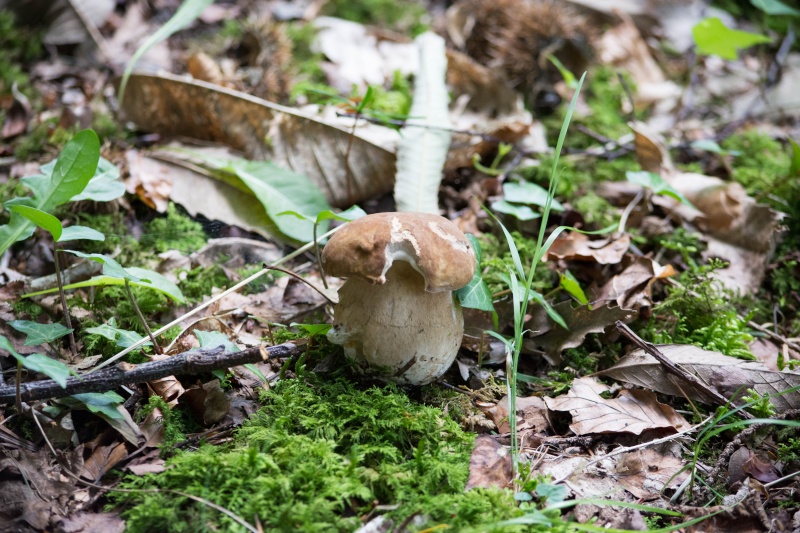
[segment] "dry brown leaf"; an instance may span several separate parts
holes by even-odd
[[[127,526],[118,513],[101,513],[82,512],[72,514],[59,522],[55,530],[61,533],[88,533],[92,532],[115,533],[123,533]]]
[[[584,377],[573,381],[572,386],[567,394],[556,398],[544,398],[549,409],[559,411],[570,411],[573,421],[569,428],[577,435],[596,433],[630,433],[638,435],[647,430],[670,428],[678,430],[688,427],[688,422],[670,406],[657,402],[655,394],[645,390],[623,390],[615,399],[603,399],[600,394],[608,391],[608,387],[593,378]]]
[[[489,435],[479,435],[475,440],[475,444],[470,461],[469,476],[465,490],[480,487],[495,487],[506,488],[510,486],[513,477],[511,459],[509,450],[497,442],[495,438]]]
[[[648,257],[639,257],[627,256],[625,262],[629,263],[623,271],[609,280],[595,292],[594,297],[596,302],[615,302],[619,308],[636,310],[644,306],[652,305],[651,289],[654,282],[675,275],[675,271],[671,265],[662,266]]]
[[[768,394],[773,395],[800,385],[800,372],[776,372],[768,370],[759,362],[745,361],[689,345],[661,345],[656,347],[672,361],[727,398],[734,399],[734,395],[745,393],[747,388],[752,388],[762,395]],[[611,368],[598,374],[666,394],[682,397],[687,394],[691,399],[710,404],[716,403],[712,398],[707,398],[703,391],[697,390],[691,385],[667,374],[660,363],[654,358],[641,350],[636,350],[627,355]],[[788,394],[772,396],[770,400],[778,412],[800,408],[800,394],[796,391]]]
[[[137,195],[145,204],[160,213],[166,212],[172,193],[172,183],[170,169],[164,164],[144,156],[141,152],[134,150],[129,150],[126,155],[129,171],[129,178],[125,181],[126,189],[129,193]],[[178,200],[179,203],[185,203]]]
[[[202,52],[196,52],[190,56],[187,62],[187,69],[190,75],[195,79],[219,85],[223,85],[224,79],[222,71],[218,64],[209,56]]]
[[[689,474],[689,470],[679,473],[685,464],[681,457],[681,449],[673,443],[666,443],[659,447],[650,447],[623,454],[619,457],[616,465],[611,475],[632,494],[638,499],[647,500],[657,498],[662,490],[666,488],[677,488]]]
[[[14,95],[13,103],[5,112],[5,119],[0,132],[0,138],[5,140],[24,133],[27,129],[30,117],[31,107],[27,98],[21,93],[17,91],[16,84],[11,88]]]
[[[218,378],[199,386],[191,386],[178,400],[179,404],[188,407],[197,420],[207,426],[211,425],[223,419],[228,412],[230,405],[230,401],[222,390]]]
[[[132,120],[140,128],[170,136],[182,136],[209,141],[222,142],[256,160],[269,160],[279,166],[307,176],[325,194],[329,204],[340,207],[384,194],[392,190],[395,171],[395,154],[361,138],[356,131],[349,152],[358,156],[347,157],[351,136],[350,131],[304,115],[296,110],[202,81],[190,81],[176,76],[135,74],[130,77],[123,109],[127,119]],[[352,198],[348,197],[347,179],[351,181]]]
[[[516,92],[512,90],[510,84],[502,71],[479,64],[468,55],[454,50],[447,50],[447,84],[452,90],[454,99],[466,94],[469,100],[467,107],[490,116],[504,115],[515,112],[517,106],[518,98]]]
[[[519,433],[541,433],[550,429],[550,425],[547,415],[547,408],[543,399],[535,396],[517,398],[516,402],[517,418],[517,428]],[[486,414],[494,423],[497,428],[498,433],[505,434],[510,432],[510,428],[508,418],[509,413],[508,411],[509,407],[508,396],[505,396],[492,407],[484,410]]]
[[[89,458],[85,460],[80,476],[85,479],[92,482],[96,482],[100,479],[126,457],[128,453],[124,443],[111,443],[113,444],[100,446],[96,447]]]
[[[548,250],[545,260],[560,259],[590,261],[594,261],[600,264],[616,264],[620,262],[630,246],[630,235],[626,233],[621,236],[595,240],[590,240],[587,235],[577,232],[566,232],[559,235]]]
[[[565,329],[552,321],[540,306],[536,306],[531,320],[526,323],[526,327],[536,336],[523,340],[523,348],[529,352],[542,352],[549,363],[555,365],[561,361],[560,354],[563,350],[579,346],[589,333],[601,333],[614,324],[619,320],[626,322],[631,320],[637,315],[637,311],[630,310],[615,306],[609,303],[591,306],[583,305],[573,307],[572,301],[566,301],[553,306],[564,320],[569,329]]]

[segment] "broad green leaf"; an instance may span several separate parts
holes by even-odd
[[[704,19],[693,27],[692,34],[699,53],[707,55],[716,55],[728,60],[736,60],[738,56],[738,51],[758,44],[771,42],[770,38],[764,35],[727,28],[719,18],[713,17]]]
[[[500,200],[492,203],[491,205],[491,209],[496,212],[506,214],[514,217],[522,221],[534,220],[542,216],[526,205],[516,205],[511,203],[506,200]]]
[[[661,194],[669,196],[689,206],[693,206],[686,197],[670,185],[660,176],[652,172],[644,171],[626,171],[626,177],[629,182],[651,189],[656,194]]]
[[[726,150],[722,149],[720,145],[716,142],[710,139],[703,139],[692,142],[690,146],[694,149],[701,150],[722,155],[729,154]]]
[[[122,279],[122,280],[127,279],[132,282],[138,282],[149,281],[140,279],[124,268],[112,258],[103,254],[87,254],[82,252],[71,250],[63,250],[79,257],[91,260],[103,264],[103,274],[106,276]]]
[[[438,192],[444,165],[451,140],[449,109],[449,97],[445,81],[447,63],[444,39],[431,32],[426,32],[416,38],[415,42],[419,50],[420,66],[415,79],[412,105],[409,113],[410,117],[401,130],[401,138],[398,144],[394,196],[398,211],[406,211],[438,213]]]
[[[82,192],[71,198],[71,201],[78,201],[87,200],[99,202],[106,202],[119,198],[125,194],[125,185],[120,179],[120,172],[118,167],[104,158],[100,157],[97,168],[94,175]]]
[[[51,175],[24,178],[20,180],[34,192],[34,198],[17,199],[26,205],[47,212],[66,202],[72,197],[80,193],[94,174],[99,158],[99,139],[93,130],[83,130],[75,135],[62,151],[54,167]],[[12,214],[9,224],[0,227],[0,256],[16,242],[28,238],[33,232],[34,224],[18,214]]]
[[[588,300],[584,292],[576,278],[568,270],[561,274],[560,275],[560,286],[579,301],[581,304],[588,305]]]
[[[278,214],[278,216],[293,216],[297,218],[311,221],[319,224],[324,221],[333,219],[339,221],[348,222],[367,215],[359,206],[355,205],[340,213],[336,213],[330,210],[325,210],[319,213],[314,217],[309,216],[293,211],[284,211]]]
[[[84,393],[72,395],[72,398],[80,402],[91,412],[101,414],[113,419],[120,419],[124,416],[119,412],[118,407],[124,402],[124,398],[112,391],[102,393]]]
[[[124,100],[125,92],[128,80],[136,64],[147,51],[160,42],[168,38],[175,33],[185,28],[200,16],[203,10],[215,1],[213,0],[185,0],[172,17],[152,34],[135,52],[129,61],[123,74],[118,93],[118,99],[120,108]]]
[[[135,267],[130,267],[126,270],[129,274],[140,278],[139,281],[130,281],[131,285],[152,289],[160,292],[168,296],[179,303],[184,303],[185,299],[180,290],[176,285],[162,275],[152,271]],[[120,277],[113,277],[106,275],[96,276],[88,280],[71,284],[64,286],[65,290],[90,287],[98,287],[112,285],[124,285],[124,279]],[[26,298],[52,293],[58,291],[54,288],[23,295]]]
[[[63,242],[81,240],[104,241],[106,236],[102,233],[89,227],[75,225],[77,226],[71,226],[64,228],[60,238],[58,238],[57,242]]]
[[[800,10],[789,6],[778,0],[750,0],[753,6],[770,15],[779,15],[800,16]]]
[[[17,353],[10,341],[4,336],[0,334],[0,348],[7,351],[24,367],[32,371],[42,373],[57,382],[62,388],[66,388],[66,381],[68,377],[72,372],[67,365],[60,361],[48,357],[42,354],[32,354],[28,356],[23,356]]]
[[[23,205],[12,205],[9,209],[13,212],[17,213],[21,215],[38,226],[50,233],[55,241],[59,240],[63,231],[63,227],[59,219],[50,214],[35,208]]]
[[[482,277],[480,266],[482,254],[482,250],[479,242],[475,236],[467,233],[467,237],[471,243],[475,252],[476,258],[476,267],[474,275],[471,281],[464,287],[455,291],[456,295],[461,303],[462,307],[478,309],[489,312],[495,312],[493,304],[491,292]]]
[[[268,379],[258,367],[253,364],[248,363],[243,365],[245,368],[251,372],[264,383],[266,384],[270,381]]]
[[[313,218],[320,212],[331,209],[322,193],[306,177],[281,168],[270,162],[239,159],[229,161],[225,170],[233,173],[249,188],[262,204],[268,216],[273,220],[280,232],[295,241],[308,242],[313,239]],[[311,219],[311,220],[277,215],[287,211],[295,212]],[[327,225],[320,225],[320,231],[324,232]]]
[[[543,207],[546,205],[548,198],[548,191],[545,189],[533,183],[525,181],[519,182],[506,182],[503,186],[504,197],[506,201],[521,204],[535,205]],[[552,200],[551,209],[558,211],[564,211],[563,205],[553,198]]]
[[[134,331],[130,330],[118,329],[119,335],[116,341],[117,346],[123,348],[127,348],[137,343],[142,340],[144,336]],[[148,341],[141,346],[152,346],[152,342]]]
[[[45,324],[40,324],[36,322],[24,320],[15,320],[8,323],[12,328],[27,335],[25,346],[33,346],[52,342],[70,333],[73,329],[68,328],[59,323]]]
[[[204,331],[195,329],[193,331],[199,343],[201,348],[214,348],[223,344],[226,352],[232,353],[240,351],[240,348],[233,343],[227,336],[219,332],[213,331]]]

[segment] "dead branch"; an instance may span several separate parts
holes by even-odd
[[[80,393],[109,391],[125,384],[142,383],[174,375],[193,375],[232,367],[250,363],[262,362],[270,358],[284,358],[297,354],[302,342],[294,342],[269,347],[257,346],[237,352],[225,352],[223,345],[209,349],[196,349],[164,359],[136,365],[119,365],[76,377],[69,377],[64,388],[51,379],[20,384],[21,401],[27,402],[50,398],[58,398]],[[15,402],[16,386],[0,387],[0,405]]]

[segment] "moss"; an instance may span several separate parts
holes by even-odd
[[[323,9],[324,14],[369,25],[387,27],[400,32],[407,32],[413,35],[417,35],[425,31],[426,27],[427,12],[423,4],[416,0],[330,0]]]
[[[713,259],[709,265],[695,267],[681,274],[679,280],[682,286],[676,286],[669,289],[667,298],[655,307],[650,323],[640,333],[643,338],[658,344],[692,344],[705,349],[744,359],[755,359],[747,346],[754,339],[747,328],[747,319],[739,316],[733,304],[731,295],[722,289],[719,284],[711,275],[715,269],[721,268],[726,264]]]
[[[769,197],[785,200],[793,196],[797,196],[800,187],[795,180],[788,180],[790,165],[790,156],[781,144],[767,135],[754,130],[732,135],[721,143],[724,150],[740,152],[733,161],[733,178],[744,186],[748,194],[772,203],[779,209],[786,210],[786,206]]]
[[[619,221],[619,211],[606,200],[590,191],[574,199],[573,206],[575,210],[581,213],[587,223],[599,228],[603,228]]]
[[[232,284],[221,267],[217,265],[204,267],[200,266],[190,270],[181,270],[177,274],[180,280],[179,285],[181,290],[188,302],[199,302],[206,296],[211,294],[213,288],[226,288]]]
[[[296,70],[295,83],[291,91],[293,99],[302,93],[311,96],[317,91],[337,93],[337,91],[326,84],[327,78],[321,67],[324,57],[322,53],[315,50],[312,45],[318,30],[311,24],[292,22],[286,26],[287,35],[292,43],[292,55]]]
[[[559,164],[560,179],[556,192],[557,199],[564,201],[575,201],[584,195],[591,193],[595,184],[604,181],[617,181],[624,180],[626,171],[640,170],[640,167],[631,154],[610,161],[594,158],[560,157]],[[543,157],[539,165],[521,168],[514,173],[525,179],[533,182],[548,189],[553,160],[551,157]]]
[[[174,488],[206,498],[242,517],[258,516],[265,529],[276,531],[352,531],[361,525],[359,518],[373,509],[373,503],[400,506],[387,514],[398,522],[418,512],[429,519],[427,525],[445,524],[457,529],[519,514],[510,493],[496,490],[462,493],[467,477],[472,438],[435,408],[414,404],[394,386],[361,390],[345,381],[322,382],[315,379],[308,383],[299,380],[283,381],[264,395],[265,407],[244,424],[230,445],[219,448],[204,446],[194,453],[180,452],[168,462],[166,473],[142,477],[128,476],[124,488]],[[122,506],[129,531],[233,531],[239,528],[225,516],[185,498],[170,494],[117,493],[111,497]]]
[[[170,202],[166,215],[154,219],[147,223],[140,244],[143,249],[155,250],[156,253],[162,253],[171,250],[176,250],[183,253],[187,253],[196,251],[203,247],[208,240],[201,224],[178,210],[174,203]]]
[[[58,118],[54,117],[41,122],[37,123],[28,134],[20,138],[15,147],[14,154],[17,159],[24,160],[28,160],[41,155],[47,151],[56,156],[77,131],[77,129],[68,130],[58,126]]]
[[[0,94],[10,93],[12,86],[16,83],[18,90],[24,93],[28,93],[30,89],[30,80],[23,68],[24,64],[32,61],[40,57],[43,51],[41,40],[42,32],[16,23],[14,15],[8,11],[0,10],[0,48],[3,52],[0,56]]]
[[[18,318],[26,317],[27,320],[32,320],[44,314],[44,309],[39,305],[30,299],[24,298],[17,298],[11,302],[11,307],[14,312],[14,316]]]

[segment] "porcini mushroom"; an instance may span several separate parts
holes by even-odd
[[[351,222],[333,235],[323,250],[322,263],[326,274],[348,279],[338,292],[340,300],[334,309],[334,323],[327,336],[330,341],[343,346],[346,355],[365,373],[378,374],[397,383],[420,385],[431,382],[445,372],[453,362],[461,343],[463,332],[463,322],[461,306],[453,292],[469,283],[475,271],[475,254],[467,238],[452,222],[436,214],[407,212],[394,212],[369,215]]]

